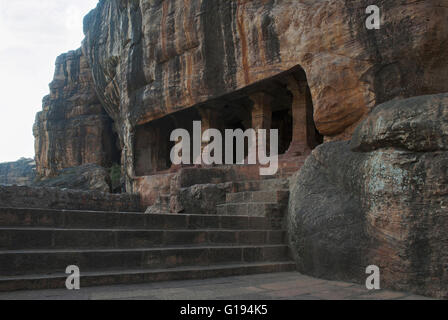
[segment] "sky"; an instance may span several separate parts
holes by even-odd
[[[52,81],[56,57],[62,53],[79,48],[83,39],[82,22],[85,15],[96,6],[98,0],[0,0],[0,162],[15,161],[22,157],[34,158],[34,140],[32,129],[36,113],[42,109],[42,98],[49,93],[48,84]]]

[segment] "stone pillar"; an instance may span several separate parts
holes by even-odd
[[[263,129],[270,130],[272,123],[272,103],[273,97],[269,94],[265,92],[257,92],[249,96],[253,103],[251,115],[252,119],[252,128],[256,131],[257,135],[257,139],[254,143],[254,146],[257,146],[258,140],[258,130]],[[270,147],[270,133],[268,130],[266,137],[266,149],[269,153]]]
[[[170,120],[171,119],[173,126],[173,128],[177,129],[178,128],[182,128],[184,124],[183,121],[180,121],[177,116],[173,115],[169,115]],[[184,167],[188,167],[192,165],[190,164],[185,164],[175,165],[173,162],[171,165],[170,171],[175,172]],[[174,141],[174,145],[182,144],[185,148],[186,145],[190,145],[190,161],[192,161],[191,156],[191,141],[188,142],[188,144],[184,141],[182,141],[182,138],[178,137],[176,141]],[[179,156],[183,157],[183,152],[179,152]],[[184,148],[181,149],[184,150]]]
[[[207,107],[202,107],[198,110],[201,117],[202,130],[201,134],[203,135],[206,130],[211,129],[216,129],[220,130],[221,126],[219,122],[219,109],[215,108]],[[208,144],[203,142],[202,145],[202,149]]]
[[[221,104],[217,105],[213,106],[215,107],[207,107],[207,106],[198,108],[198,111],[201,117],[201,137],[203,136],[206,130],[210,129],[214,129],[221,130],[222,124],[219,123],[219,109],[221,106]],[[201,154],[206,146],[208,145],[208,142],[203,142],[202,140],[201,149]]]
[[[294,156],[301,155],[309,152],[309,147],[307,143],[307,99],[306,95],[307,85],[306,81],[298,81],[292,77],[288,81],[288,90],[292,93],[293,97],[292,109],[293,125],[293,135],[291,145],[286,153],[287,155]]]
[[[252,112],[252,128],[256,130],[261,129],[271,129],[272,119],[272,110],[271,105],[273,97],[265,92],[260,92],[249,95],[251,99],[253,103]]]

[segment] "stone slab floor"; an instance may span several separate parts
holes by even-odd
[[[295,272],[285,273],[267,274],[198,280],[164,282],[134,285],[123,285],[99,287],[82,288],[78,291],[69,291],[65,289],[30,291],[21,291],[9,293],[0,293],[0,300],[117,300],[227,300],[270,300],[274,299],[285,300],[336,300],[357,299],[384,300],[388,299],[401,300],[412,300],[429,299],[424,297],[411,294],[386,290],[369,291],[363,286],[350,283],[328,281],[309,277]]]

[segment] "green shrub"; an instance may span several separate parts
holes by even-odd
[[[110,169],[110,175],[112,187],[113,191],[121,185],[121,165],[114,163]]]

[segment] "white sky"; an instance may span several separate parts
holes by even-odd
[[[36,113],[41,110],[41,102],[43,97],[49,93],[48,85],[53,78],[55,58],[59,55],[67,51],[79,48],[83,38],[82,25],[83,17],[96,6],[98,0],[0,0],[0,162],[14,161],[22,157],[34,158],[34,138],[32,134],[32,128]]]

